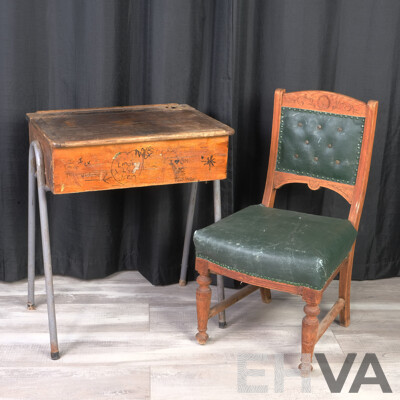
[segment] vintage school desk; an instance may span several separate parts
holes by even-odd
[[[28,114],[30,146],[29,156],[28,265],[28,308],[34,310],[35,243],[35,177],[37,182],[49,326],[52,359],[59,359],[53,285],[46,194],[47,190],[56,195],[81,192],[192,182],[192,185],[183,252],[180,285],[185,285],[187,264],[198,181],[214,181],[214,212],[216,221],[221,218],[220,189],[219,180],[227,177],[228,138],[234,131],[229,127],[187,105],[173,104],[51,111],[42,111]],[[222,277],[218,278],[219,297],[223,299],[223,286]],[[220,327],[225,325],[225,316],[220,314]]]

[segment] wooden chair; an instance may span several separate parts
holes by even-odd
[[[270,289],[282,291],[301,296],[306,303],[302,325],[302,352],[300,368],[310,372],[314,346],[338,314],[341,326],[348,326],[350,322],[350,288],[355,241],[362,211],[369,173],[378,105],[376,101],[363,102],[343,95],[321,91],[305,91],[286,93],[284,89],[277,89],[275,93],[271,145],[267,178],[262,204],[248,207],[214,224],[195,233],[197,281],[199,285],[196,295],[197,302],[198,331],[196,338],[200,344],[205,344],[208,338],[207,323],[210,318],[260,287],[263,302],[270,302]],[[312,191],[323,187],[333,190],[345,198],[350,205],[348,220],[277,209],[273,208],[277,189],[288,183],[305,183]],[[211,308],[210,272],[232,278],[248,284],[245,288]],[[339,273],[339,298],[320,323],[317,317],[320,312],[319,306],[324,290]]]

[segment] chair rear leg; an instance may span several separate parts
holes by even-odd
[[[211,280],[207,266],[198,260],[196,260],[196,270],[199,272],[199,276],[197,278],[197,282],[199,286],[196,291],[197,314],[198,324],[198,332],[196,335],[197,342],[201,344],[205,344],[208,340],[207,327],[209,316],[210,307],[211,301],[211,296],[212,292],[209,286],[211,282]]]
[[[353,246],[347,263],[343,265],[342,269],[340,270],[339,281],[339,298],[344,298],[345,302],[344,308],[340,311],[339,318],[340,325],[345,327],[349,326],[350,322],[350,298],[351,282],[353,261],[354,251],[354,246]]]
[[[271,301],[271,294],[270,289],[261,287],[260,290],[261,297],[263,302],[266,303],[270,303]]]
[[[307,302],[304,308],[305,316],[302,322],[302,346],[301,363],[299,367],[305,375],[309,373],[312,369],[312,365],[311,364],[315,345],[316,345],[318,333],[319,322],[317,317],[320,313],[320,309],[318,303],[314,301]]]

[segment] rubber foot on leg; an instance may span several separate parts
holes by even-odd
[[[60,355],[58,350],[57,352],[51,353],[51,358],[52,360],[56,360],[60,359]]]
[[[219,328],[221,329],[225,329],[227,327],[227,323],[225,322],[219,322]]]
[[[29,303],[27,303],[27,309],[30,310],[36,310],[36,308],[35,304]]]
[[[179,286],[186,286],[186,281],[185,280],[181,280],[180,278],[179,282]]]

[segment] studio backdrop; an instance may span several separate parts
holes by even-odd
[[[267,169],[274,90],[278,87],[291,91],[313,89],[334,91],[365,101],[372,99],[379,101],[378,121],[369,184],[357,242],[353,277],[358,280],[400,276],[400,2],[393,0],[382,2],[371,0],[334,1],[328,0],[131,0],[104,0],[46,1],[1,0],[0,8],[0,280],[11,281],[26,278],[27,256],[27,215],[28,127],[24,114],[39,110],[118,106],[175,102],[188,104],[234,128],[237,133],[231,138],[227,180],[222,182],[223,216],[261,201]],[[120,270],[139,270],[152,284],[169,284],[178,282],[190,188],[187,184],[54,196],[48,193],[51,244],[54,273],[90,279],[102,277]],[[291,185],[280,190],[277,200],[278,207],[345,217],[349,209],[344,200],[328,190],[311,191],[300,185]],[[203,227],[213,222],[212,184],[201,183],[193,228]],[[43,273],[40,236],[37,231],[37,273]],[[194,249],[192,245],[189,279],[193,278]]]

